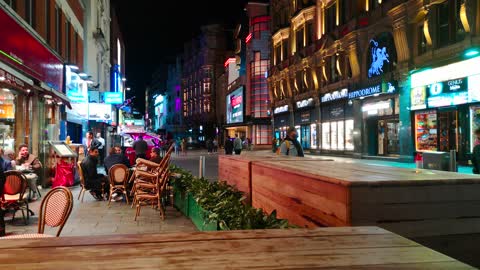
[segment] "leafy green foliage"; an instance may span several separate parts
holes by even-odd
[[[244,194],[233,187],[224,182],[218,182],[210,183],[207,179],[194,177],[190,172],[186,171],[179,167],[171,164],[170,171],[181,175],[180,177],[172,178],[173,184],[178,189],[188,192],[195,198],[195,200],[207,213],[205,217],[207,221],[217,221],[221,230],[261,229],[271,229],[290,228],[295,226],[289,224],[287,220],[283,219],[277,219],[275,210],[269,214],[265,214],[263,210],[254,208],[252,206],[242,203],[245,199]]]

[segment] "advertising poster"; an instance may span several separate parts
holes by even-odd
[[[425,112],[420,112],[415,114],[415,124],[416,146],[416,150],[419,151],[426,151],[424,150],[433,151],[437,151],[437,116],[436,111],[427,111]]]
[[[227,124],[236,123],[240,123],[244,121],[244,113],[243,92],[243,87],[241,87],[229,94],[226,99],[226,108]]]

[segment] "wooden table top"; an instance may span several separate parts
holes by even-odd
[[[64,237],[45,239],[28,239],[0,240],[0,269],[157,269],[423,269],[476,269],[459,261],[395,234],[377,227],[333,227],[329,228],[270,230],[258,230],[153,234]]]
[[[461,173],[435,170],[402,168],[387,166],[336,161],[332,162],[320,162],[309,160],[305,160],[301,162],[287,161],[279,160],[273,161],[271,160],[255,161],[256,166],[271,168],[277,170],[284,170],[291,174],[297,174],[311,178],[347,186],[384,185],[430,185],[459,183],[468,184],[480,184],[480,175],[466,174]]]

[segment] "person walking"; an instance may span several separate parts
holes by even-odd
[[[285,155],[293,156],[304,157],[303,149],[301,145],[297,140],[298,136],[296,129],[293,127],[289,127],[287,131],[287,135],[286,137],[280,146],[280,154]]]
[[[181,142],[181,148],[182,154],[186,156],[187,154],[187,142],[185,138],[183,138]]]
[[[147,142],[143,140],[143,135],[139,135],[137,140],[133,143],[132,147],[134,150],[136,155],[136,159],[139,158],[147,159],[146,156],[146,154],[148,150],[148,146]]]
[[[224,147],[225,153],[227,155],[232,155],[233,153],[233,141],[232,141],[230,136],[228,135],[227,134],[226,139],[224,143]]]
[[[214,138],[213,143],[213,152],[215,152],[215,154],[218,150],[218,142],[217,138]]]
[[[239,137],[238,134],[235,134],[235,138],[233,142],[233,148],[236,155],[240,155],[243,147],[242,141]]]
[[[208,139],[206,143],[207,149],[208,154],[211,154],[213,151],[213,143],[211,139]]]

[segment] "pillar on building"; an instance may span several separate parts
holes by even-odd
[[[31,139],[31,145],[32,149],[30,150],[32,154],[38,157],[40,152],[39,148],[41,143],[42,143],[40,129],[41,131],[40,123],[41,119],[40,121],[39,99],[38,95],[35,93],[31,96],[32,112],[32,116],[31,131],[30,135]]]
[[[25,143],[25,124],[26,106],[25,102],[26,98],[23,94],[19,94],[18,96],[17,94],[17,99],[15,113],[15,140],[14,149],[16,152],[19,146],[19,145]]]

